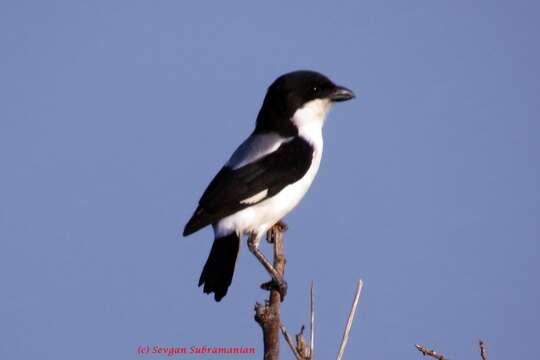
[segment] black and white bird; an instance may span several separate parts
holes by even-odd
[[[258,248],[262,236],[297,205],[310,187],[319,168],[323,149],[322,129],[328,112],[333,103],[353,99],[354,95],[351,90],[335,84],[325,76],[317,72],[304,70],[285,74],[276,79],[268,89],[261,108],[258,114],[254,131],[236,150],[210,183],[201,198],[197,208],[185,227],[183,235],[187,236],[208,225],[213,225],[215,240],[199,280],[199,286],[204,285],[204,293],[214,293],[215,301],[220,301],[226,294],[232,280],[242,234],[250,235],[249,248],[262,262],[266,260]],[[278,283],[283,281],[274,272],[273,279]]]

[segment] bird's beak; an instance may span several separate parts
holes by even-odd
[[[355,97],[354,93],[350,90],[344,87],[340,86],[336,86],[329,96],[329,99],[334,102],[341,102],[353,99]]]

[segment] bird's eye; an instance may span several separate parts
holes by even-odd
[[[317,93],[318,91],[318,87],[316,86],[315,85],[312,89],[313,93]]]

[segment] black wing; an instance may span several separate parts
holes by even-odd
[[[202,196],[197,209],[185,227],[183,235],[188,235],[204,227],[253,204],[254,203],[241,202],[266,190],[267,190],[265,197],[256,201],[259,202],[280,192],[284,187],[301,179],[309,169],[313,156],[313,148],[307,141],[300,137],[296,137],[289,141],[284,143],[275,151],[253,162],[234,170],[227,166],[223,167],[211,182]]]

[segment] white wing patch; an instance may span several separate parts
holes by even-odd
[[[268,192],[268,189],[266,189],[248,198],[241,201],[239,202],[242,204],[251,204],[256,203],[265,198]]]
[[[256,161],[266,155],[278,149],[281,144],[290,139],[284,138],[274,133],[268,133],[270,134],[252,135],[250,136],[238,147],[229,160],[226,165],[230,167],[234,170]]]

